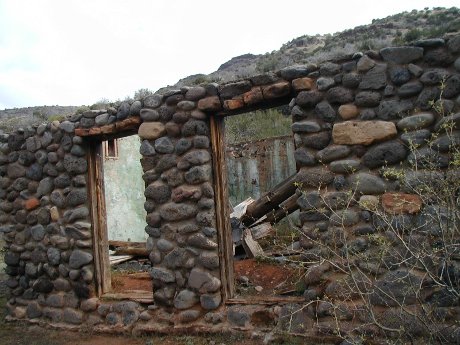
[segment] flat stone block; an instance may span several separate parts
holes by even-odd
[[[394,123],[385,121],[348,121],[346,122],[334,124],[332,134],[333,140],[335,144],[351,145],[355,145],[359,144],[364,145],[369,145],[376,141],[380,141],[388,139],[396,135],[397,133],[396,127]]]

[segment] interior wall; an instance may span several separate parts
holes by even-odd
[[[140,141],[138,135],[133,135],[117,139],[118,151],[118,156],[116,159],[110,158],[105,158],[103,163],[104,177],[104,187],[106,207],[108,236],[109,240],[119,240],[137,242],[142,242],[146,240],[148,236],[145,230],[146,224],[146,212],[144,208],[145,199],[144,194],[145,187],[142,177],[142,168],[140,163],[141,155],[139,151],[140,145]]]
[[[226,158],[229,187],[229,196],[231,205],[235,206],[244,200],[250,197],[256,199],[279,183],[287,178],[296,172],[296,165],[294,155],[294,144],[292,136],[287,137],[269,138],[252,142],[230,145],[226,148]]]

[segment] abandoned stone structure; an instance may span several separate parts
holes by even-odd
[[[26,319],[34,322],[77,327],[88,325],[99,331],[112,330],[140,333],[149,331],[166,332],[193,331],[220,332],[224,330],[268,331],[278,326],[297,334],[346,337],[352,334],[379,335],[386,328],[412,330],[416,336],[429,331],[414,315],[429,308],[439,314],[439,323],[449,328],[459,317],[459,300],[447,293],[448,284],[434,286],[433,278],[422,274],[418,266],[405,261],[399,238],[387,230],[391,226],[402,233],[408,227],[416,224],[418,232],[409,238],[420,246],[441,242],[439,225],[433,221],[435,206],[413,191],[423,181],[439,182],[449,178],[458,179],[458,171],[453,168],[450,148],[460,144],[460,35],[449,38],[420,41],[411,46],[385,48],[318,65],[300,65],[222,85],[212,84],[184,88],[102,110],[93,110],[71,116],[66,120],[23,129],[0,138],[1,229],[6,242],[7,285],[10,290],[7,307],[10,320]],[[224,117],[254,109],[290,104],[297,168],[297,186],[303,193],[298,202],[300,207],[302,260],[305,264],[304,291],[297,297],[233,299],[232,252],[228,221],[222,123]],[[108,281],[107,236],[104,221],[104,204],[98,191],[100,144],[103,139],[137,133],[143,141],[140,149],[144,174],[149,258],[154,289],[150,297],[113,295]],[[347,271],[351,263],[368,280],[352,281]],[[454,260],[446,268],[458,285],[459,262]],[[460,339],[460,331],[457,325],[445,332],[449,339]],[[399,256],[382,254],[381,243],[388,243]],[[373,308],[372,317],[363,315],[363,297]],[[418,169],[400,177],[403,167],[416,165]],[[382,209],[393,217],[389,224],[377,213]],[[416,282],[419,291],[407,291],[407,282]],[[412,312],[400,317],[403,304]],[[439,171],[426,170],[433,161]],[[452,132],[444,133],[447,123]]]

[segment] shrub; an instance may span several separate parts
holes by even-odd
[[[315,191],[298,184],[305,200],[309,200],[308,212],[323,215],[330,223],[326,230],[306,224],[297,232],[303,247],[307,248],[299,258],[286,257],[287,262],[307,268],[304,277],[307,287],[304,296],[311,301],[292,310],[281,324],[289,329],[289,321],[305,310],[316,318],[316,326],[353,344],[363,344],[368,334],[377,334],[386,338],[388,343],[421,343],[419,338],[423,338],[423,343],[451,344],[459,340],[458,316],[451,317],[447,314],[458,307],[460,298],[460,142],[455,131],[455,123],[446,120],[441,130],[421,147],[412,143],[408,145],[409,155],[406,162],[398,166],[385,166],[380,169],[380,175],[394,185],[399,186],[400,193],[390,193],[385,195],[386,204],[372,198],[365,200],[360,197],[353,186],[343,189],[340,199],[328,199],[326,189],[320,187]],[[374,230],[362,233],[350,225],[350,211],[366,218]],[[435,102],[432,109],[442,116],[446,116],[440,102]],[[449,160],[440,160],[440,153],[448,153]],[[360,320],[355,325],[350,320]]]
[[[244,114],[244,116],[233,116],[225,118],[225,124],[226,142],[229,144],[234,144],[238,143],[258,140],[271,137],[288,135],[292,135],[291,128],[291,119],[282,115],[282,108],[273,108],[275,109],[262,110],[258,110],[254,112]]]
[[[416,28],[414,28],[405,33],[404,38],[404,39],[406,42],[410,42],[419,39],[422,35],[422,31]]]
[[[134,92],[134,100],[142,100],[146,97],[154,94],[154,92],[147,88],[142,88]]]

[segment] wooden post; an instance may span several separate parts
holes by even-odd
[[[223,297],[224,302],[233,296],[234,292],[234,279],[233,256],[233,242],[231,236],[229,202],[227,185],[228,183],[225,156],[224,127],[224,118],[217,118],[211,115],[210,120],[210,129],[213,164],[213,173],[215,202],[216,222],[219,245],[220,273]]]
[[[108,249],[108,240],[105,205],[103,178],[102,153],[102,146],[101,142],[90,143],[89,149],[88,176],[89,176],[88,187],[91,203],[91,211],[93,234],[94,264],[96,272],[97,293],[99,297],[103,294],[111,291],[110,263]]]

